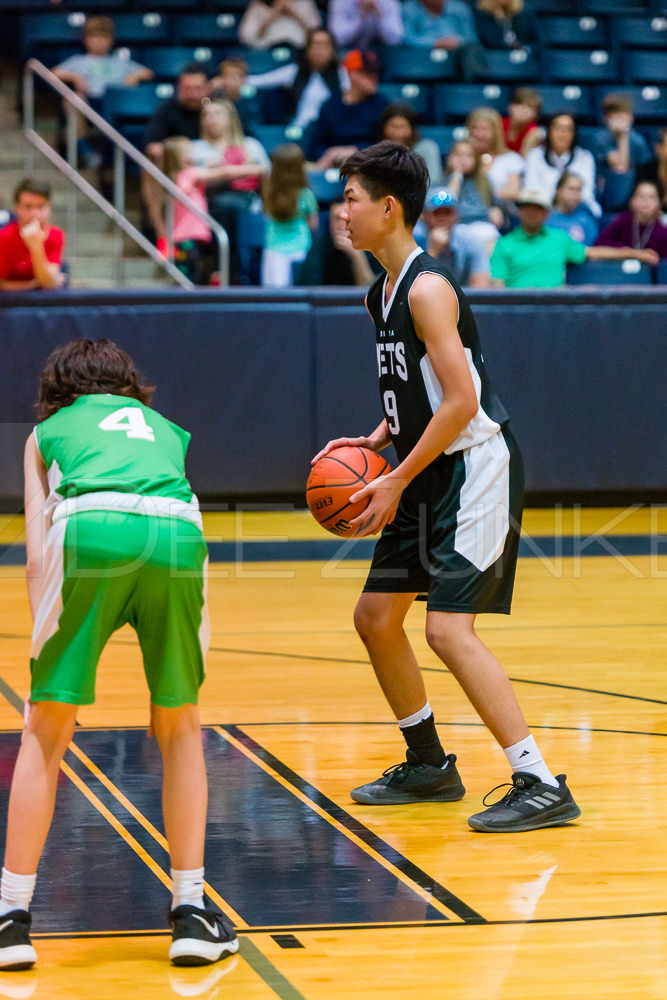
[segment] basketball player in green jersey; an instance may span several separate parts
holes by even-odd
[[[30,436],[25,449],[25,501],[28,593],[34,622],[31,664],[31,694],[10,793],[6,849],[0,889],[0,969],[29,968],[37,959],[30,940],[30,906],[39,862],[53,814],[60,762],[73,733],[78,706],[94,702],[96,667],[103,648],[114,631],[129,622],[138,633],[151,700],[151,721],[163,758],[163,812],[172,868],[171,960],[180,965],[208,964],[239,950],[235,931],[217,910],[205,905],[203,856],[207,802],[207,785],[197,704],[209,631],[205,600],[206,550],[197,500],[185,476],[184,461],[190,435],[148,407],[152,390],[141,384],[132,359],[109,340],[77,340],[53,352],[41,375],[39,407],[41,421]]]
[[[373,805],[459,800],[465,792],[453,754],[446,754],[439,740],[420,669],[403,627],[405,617],[416,596],[427,595],[426,639],[454,676],[505,753],[513,773],[509,790],[502,799],[469,819],[472,829],[488,832],[524,831],[566,823],[581,814],[562,776],[553,777],[529,731],[507,675],[475,632],[475,616],[482,612],[509,613],[518,549],[523,483],[520,454],[507,428],[508,418],[486,375],[474,319],[462,291],[447,270],[417,246],[412,233],[423,207],[428,184],[427,168],[420,156],[398,144],[383,142],[349,156],[340,170],[346,181],[344,217],[354,249],[373,252],[386,271],[370,288],[365,303],[376,328],[378,368],[384,419],[368,437],[342,438],[329,442],[313,461],[340,445],[359,445],[378,451],[392,442],[401,464],[353,495],[352,500],[367,498],[369,506],[352,523],[358,537],[380,532],[366,586],[355,611],[355,624],[407,744],[406,760],[350,794],[355,801]]]

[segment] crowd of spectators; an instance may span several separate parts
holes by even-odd
[[[329,283],[328,269],[352,285],[369,281],[373,273],[366,255],[353,252],[341,225],[341,205],[332,194],[318,203],[309,185],[312,175],[337,176],[337,167],[354,151],[384,138],[405,144],[425,157],[432,185],[416,235],[421,245],[448,264],[458,281],[476,286],[553,287],[566,281],[566,267],[588,259],[633,258],[653,264],[667,256],[666,229],[662,221],[667,209],[667,125],[652,144],[634,124],[632,99],[625,93],[607,94],[601,102],[598,131],[584,143],[579,140],[579,123],[569,110],[543,117],[540,88],[521,86],[514,91],[503,114],[489,105],[474,108],[447,148],[420,133],[420,116],[409,103],[392,101],[382,92],[382,55],[388,45],[442,50],[443,58],[455,60],[457,80],[481,79],[488,49],[527,50],[539,43],[535,17],[520,0],[329,0],[328,6],[311,0],[249,0],[238,26],[238,44],[259,51],[287,45],[292,56],[268,72],[250,74],[242,50],[231,51],[213,74],[203,62],[184,66],[173,91],[146,124],[142,146],[146,156],[228,232],[231,245],[231,282],[248,281],[238,247],[247,214],[265,219],[261,282],[275,286],[300,281]],[[53,72],[101,113],[107,86],[133,87],[153,76],[149,68],[113,51],[114,23],[108,16],[88,16],[83,29],[83,52],[58,63]],[[215,281],[212,230],[193,213],[175,202],[173,229],[169,232],[163,187],[147,172],[142,172],[143,230],[195,283]],[[0,280],[5,288],[24,280],[49,288],[61,281],[62,239],[56,256],[57,230],[41,220],[38,233],[23,213],[26,201],[49,198],[27,189],[15,199],[13,227],[0,246]],[[98,167],[101,191],[108,196],[110,159],[103,144],[94,145],[83,117],[78,127],[81,167]],[[614,175],[635,176],[617,213],[610,213],[604,199],[605,180]],[[265,126],[279,123],[292,140],[268,151],[260,142]],[[31,277],[19,279],[7,266],[7,246],[15,247],[22,241],[21,265]]]

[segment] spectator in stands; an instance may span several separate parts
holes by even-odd
[[[174,246],[174,264],[195,284],[208,284],[213,269],[214,251],[211,230],[207,223],[178,201],[174,200],[174,223],[171,235]],[[208,212],[206,189],[208,185],[227,178],[228,166],[222,165],[207,167],[196,166],[194,159],[192,141],[184,137],[170,137],[165,140],[163,156],[163,170],[183,193],[187,195],[202,212]]]
[[[458,225],[458,204],[456,196],[448,189],[442,186],[432,188],[428,191],[422,216],[415,230],[415,239],[429,254],[445,265],[459,284],[480,288],[490,288],[489,256],[481,243],[472,236],[467,226]]]
[[[485,63],[476,30],[472,10],[464,0],[403,0],[404,43],[408,45],[440,49],[456,54],[462,79],[472,79],[484,70]]]
[[[208,97],[208,80],[206,72],[200,63],[192,63],[185,67],[178,78],[175,95],[162,103],[148,123],[144,135],[144,154],[158,167],[162,168],[163,146],[164,140],[171,136],[182,136],[193,140],[199,138],[201,106]],[[144,171],[141,181],[143,201],[157,241],[157,249],[166,254],[167,246],[163,209],[163,192],[158,182]]]
[[[344,203],[341,196],[332,202],[329,211],[329,225],[320,229],[314,234],[311,247],[296,276],[296,284],[308,286],[321,285],[346,285],[368,286],[380,271],[373,257],[353,247],[342,216]]]
[[[300,147],[292,142],[277,147],[271,154],[272,167],[264,189],[264,206],[267,222],[261,265],[261,285],[271,287],[285,287],[293,284],[292,272],[294,265],[304,261],[312,242],[311,233],[317,229],[319,219],[317,202],[308,184],[305,157]]]
[[[333,37],[327,29],[317,28],[308,33],[306,47],[296,60],[263,74],[252,75],[249,79],[250,84],[260,89],[277,88],[283,99],[286,115],[289,119],[289,125],[304,130],[318,117],[321,106],[333,95],[339,96],[347,82],[347,74],[339,66]]]
[[[64,231],[50,224],[51,204],[51,193],[49,185],[26,177],[19,184],[14,193],[14,220],[0,230],[0,289],[14,291],[27,291],[35,289],[53,289],[61,286],[65,281],[61,268],[65,239]]]
[[[553,208],[546,222],[547,227],[563,230],[574,240],[579,243],[590,246],[594,243],[598,233],[598,224],[587,207],[583,202],[583,181],[577,175],[564,172],[559,179],[554,197]]]
[[[255,88],[248,82],[248,66],[244,59],[237,57],[228,57],[219,64],[219,75],[209,80],[209,90],[208,95],[212,101],[221,100],[230,101],[234,106],[238,114],[245,134],[251,136],[255,134],[255,127],[261,123],[261,114]]]
[[[485,48],[498,50],[507,49],[527,49],[538,41],[533,15],[525,11],[523,0],[477,0],[474,12],[476,30],[481,43]]]
[[[583,201],[597,219],[601,216],[602,210],[595,198],[596,180],[595,162],[591,152],[577,145],[577,128],[573,117],[567,113],[560,113],[552,116],[547,122],[544,146],[534,148],[527,154],[524,181],[526,187],[539,188],[546,191],[551,202],[554,196],[558,180],[564,171],[575,174],[583,180]]]
[[[379,140],[387,140],[398,143],[411,149],[423,157],[427,166],[432,185],[441,184],[443,171],[442,164],[442,156],[438,145],[433,139],[421,139],[417,123],[417,114],[410,106],[400,103],[392,103],[385,108],[380,119]]]
[[[502,204],[506,217],[512,213],[514,202],[520,190],[525,164],[523,158],[517,153],[509,151],[505,143],[501,118],[497,111],[491,108],[481,107],[471,112],[466,121],[470,141],[480,156],[482,164],[492,188],[495,199]]]
[[[653,181],[657,186],[660,196],[663,213],[667,213],[667,127],[662,127],[659,131],[657,140],[654,147],[656,156],[648,161],[639,165],[635,172],[634,187],[642,181]]]
[[[603,259],[616,260],[632,258],[654,265],[659,259],[655,251],[647,249],[621,248],[604,246],[586,246],[573,240],[564,232],[545,225],[551,206],[550,198],[546,190],[524,188],[517,200],[519,214],[519,225],[497,242],[491,258],[491,276],[494,287],[523,288],[554,288],[564,286],[566,279],[566,268],[568,264],[579,264],[587,260]]]
[[[631,247],[638,249],[653,249],[661,259],[667,258],[667,226],[661,222],[661,207],[658,187],[652,181],[643,181],[638,184],[629,202],[629,210],[619,213],[601,231],[595,242],[596,246]]]
[[[338,45],[345,48],[371,49],[379,45],[396,45],[402,41],[404,33],[401,4],[398,0],[329,0],[328,13],[328,26]]]
[[[86,19],[83,31],[84,53],[71,56],[52,70],[55,76],[70,87],[97,112],[102,111],[102,100],[107,86],[132,86],[153,76],[152,70],[116,52],[111,52],[114,40],[114,24],[111,18],[104,16],[94,16]],[[102,152],[94,148],[88,135],[89,129],[86,119],[78,115],[78,151],[84,168],[102,166]]]
[[[604,125],[595,135],[595,159],[598,170],[602,172],[628,173],[651,158],[649,147],[644,137],[633,128],[634,117],[633,99],[628,95],[620,93],[610,93],[605,96],[602,102],[602,109]]]
[[[230,247],[230,276],[232,283],[236,282],[240,271],[237,242],[238,220],[240,213],[260,209],[259,191],[262,177],[270,168],[270,160],[264,148],[256,138],[244,136],[239,117],[233,103],[222,100],[206,103],[201,112],[201,138],[192,142],[191,153],[194,165],[203,168],[223,168],[216,177],[208,179],[206,188],[208,211],[227,231]]]
[[[542,142],[542,134],[537,122],[541,114],[542,100],[538,92],[532,88],[526,87],[519,87],[513,93],[510,99],[507,116],[502,118],[502,124],[505,143],[509,150],[518,153],[524,158],[530,150]]]
[[[296,49],[304,48],[307,38],[307,33],[321,25],[321,16],[314,0],[250,0],[239,26],[239,39],[242,44],[255,49],[267,49],[277,45],[288,45]]]
[[[457,200],[457,209],[459,228],[464,227],[468,235],[479,243],[487,253],[492,249],[500,235],[499,229],[504,223],[503,210],[494,203],[494,197],[490,182],[481,162],[481,156],[469,140],[458,140],[452,148],[447,159],[448,171],[445,182],[449,191]]]
[[[316,160],[318,169],[323,170],[338,165],[356,150],[371,145],[376,139],[380,118],[389,101],[378,92],[380,65],[378,58],[372,51],[351,50],[342,62],[349,79],[348,87],[339,95],[334,94],[321,107],[320,114],[309,135],[307,145],[308,160]]]

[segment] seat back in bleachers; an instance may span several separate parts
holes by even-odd
[[[146,122],[155,112],[161,103],[173,95],[174,91],[173,84],[163,83],[143,82],[134,87],[107,87],[103,98],[102,113],[107,120],[122,132],[122,123],[139,121]]]
[[[611,19],[611,31],[613,43],[620,48],[667,49],[667,16],[639,17],[628,17],[618,16]]]
[[[629,285],[650,285],[653,281],[652,267],[634,259],[624,260],[591,260],[579,265],[569,266],[567,270],[567,285],[596,284]]]
[[[331,204],[334,199],[342,194],[344,189],[344,183],[339,177],[337,168],[331,168],[323,171],[316,170],[308,171],[308,178],[309,184],[318,203],[320,208],[324,208]]]
[[[544,14],[565,15],[574,16],[579,13],[579,9],[578,0],[525,0],[525,9],[540,16]]]
[[[303,137],[303,130],[298,126],[271,125],[257,124],[253,128],[253,135],[262,145],[269,154],[278,146],[284,143],[300,143]]]
[[[72,52],[84,51],[82,46],[83,30],[86,17],[83,11],[34,14],[22,17],[19,31],[21,58],[35,57],[49,66],[54,65],[57,60],[56,49],[59,53],[69,46]]]
[[[545,117],[549,117],[560,112],[569,112],[578,123],[585,123],[599,120],[593,101],[593,94],[591,88],[584,84],[545,84],[539,83],[533,85],[542,98],[542,112]]]
[[[537,30],[542,43],[549,47],[557,47],[574,48],[581,47],[590,49],[599,48],[607,48],[610,44],[610,37],[606,21],[592,16],[585,15],[580,17],[544,16],[536,19]]]
[[[274,70],[296,60],[296,56],[290,47],[284,45],[265,50],[256,50],[245,47],[225,48],[224,57],[237,57],[242,59],[246,62],[250,74],[260,74]]]
[[[521,49],[514,49],[510,50],[485,50],[483,56],[486,65],[485,69],[479,72],[478,79],[486,83],[490,82],[525,83],[540,78],[540,64],[536,53]]]
[[[142,56],[143,62],[154,72],[156,80],[174,81],[179,75],[185,66],[195,62],[200,63],[207,74],[211,74],[219,61],[219,55],[209,46],[192,47],[182,46],[159,47],[149,48]]]
[[[491,107],[503,115],[506,111],[511,89],[508,85],[493,83],[450,83],[436,85],[433,89],[433,101],[434,119],[437,124],[442,125],[464,121],[470,112],[479,107]]]
[[[579,146],[590,151],[595,154],[596,146],[596,136],[599,130],[600,126],[583,125],[577,125],[577,141]]]
[[[381,83],[378,90],[392,103],[408,104],[418,116],[420,120],[432,120],[433,112],[431,96],[434,86],[427,83]]]
[[[545,52],[545,65],[547,78],[553,83],[598,83],[617,82],[619,78],[618,58],[615,52],[603,49],[598,49],[589,51],[574,49],[552,49]]]
[[[655,279],[657,284],[663,285],[667,285],[667,260],[662,259],[658,264],[655,270]]]
[[[425,139],[430,139],[436,142],[442,155],[446,157],[455,142],[459,140],[467,138],[467,128],[462,124],[456,125],[446,125],[426,126],[420,127],[420,136]]]
[[[585,0],[584,5],[586,12],[592,14],[609,15],[610,17],[640,15],[649,13],[649,5],[648,0]]]
[[[632,97],[635,117],[636,122],[657,123],[667,123],[667,80],[662,87],[657,85],[633,86],[622,85],[599,87],[595,88],[595,102],[599,107],[605,95],[611,92],[620,92]]]
[[[126,45],[135,48],[141,48],[151,45],[163,45],[171,42],[171,25],[169,16],[155,11],[143,12],[120,13],[113,17],[115,29],[115,40],[118,45]]]
[[[628,84],[652,84],[663,85],[667,84],[667,50],[658,51],[650,50],[631,49],[623,52],[623,75]]]
[[[435,82],[454,78],[457,74],[456,62],[445,49],[431,49],[421,46],[396,46],[384,48],[382,54],[382,80],[388,82]]]
[[[134,6],[140,9],[147,10],[175,9],[190,9],[197,8],[200,4],[202,0],[131,0]]]
[[[173,14],[174,40],[179,44],[210,45],[218,46],[222,44],[238,45],[238,28],[240,19],[239,14],[228,11],[214,13],[189,13],[182,16]]]

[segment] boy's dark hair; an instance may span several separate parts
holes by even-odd
[[[70,405],[81,395],[106,393],[133,398],[147,405],[151,402],[154,388],[141,383],[134,361],[112,341],[104,338],[96,341],[88,339],[78,339],[56,348],[48,358],[40,377],[38,408],[39,419],[44,420],[62,408]]]
[[[208,80],[209,73],[207,64],[200,61],[194,61],[185,65],[178,74],[179,78],[186,75],[204,75]]]
[[[608,94],[603,98],[602,105],[602,112],[604,116],[619,112],[633,114],[634,108],[633,100],[631,96],[627,94],[613,92]]]
[[[422,212],[429,183],[429,174],[424,160],[420,155],[402,145],[386,140],[356,152],[346,159],[340,168],[340,176],[344,178],[358,176],[361,184],[373,201],[389,195],[395,197],[402,207],[406,225],[413,229]]]
[[[86,19],[84,26],[84,37],[88,35],[102,35],[113,38],[115,33],[114,22],[110,17],[103,15],[98,15]]]
[[[542,106],[542,97],[535,89],[528,87],[518,87],[513,92],[509,101],[510,104],[522,104],[533,108],[538,116],[541,114]]]
[[[13,199],[14,204],[18,203],[22,194],[25,193],[36,195],[44,198],[49,202],[51,199],[51,186],[47,182],[39,181],[30,177],[23,178],[14,190]]]

